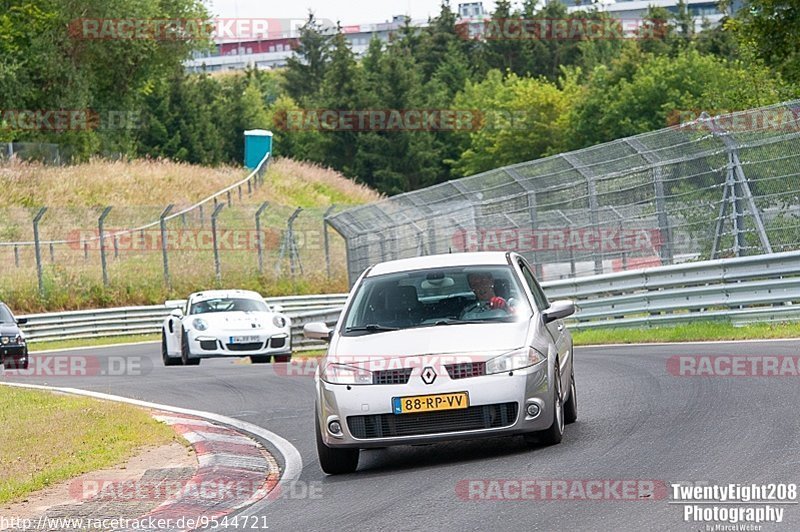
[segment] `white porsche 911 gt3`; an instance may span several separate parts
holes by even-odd
[[[164,321],[162,331],[162,358],[165,366],[180,365],[198,365],[203,358],[240,357],[249,356],[253,363],[269,363],[274,356],[275,362],[288,362],[291,358],[291,323],[289,317],[281,313],[279,307],[271,308],[260,294],[251,291],[235,290],[216,290],[190,294],[183,308],[174,309]]]

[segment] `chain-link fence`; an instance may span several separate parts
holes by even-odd
[[[369,265],[385,260],[439,253],[488,250],[515,250],[535,264],[541,279],[549,280],[689,261],[800,249],[800,100],[767,107],[710,118],[705,113],[696,121],[563,154],[502,168],[393,197],[377,203],[356,207],[332,216],[328,222],[345,238],[350,283]]]
[[[266,185],[260,169],[245,179],[210,197],[191,205],[80,207],[59,206],[31,208],[0,206],[0,292],[17,290],[32,283],[31,291],[44,295],[58,293],[59,284],[74,289],[99,290],[104,286],[114,285],[116,292],[147,299],[147,293],[186,295],[189,290],[218,287],[259,289],[261,281],[287,282],[287,289],[295,289],[292,283],[307,281],[312,276],[320,286],[332,278],[344,278],[344,242],[339,238],[330,238],[323,220],[336,206],[304,209],[255,200]],[[308,289],[320,291],[319,285]]]
[[[58,145],[49,143],[15,142],[8,142],[6,143],[0,143],[0,161],[15,158],[25,161],[37,161],[46,164],[55,165],[62,164],[62,154]]]

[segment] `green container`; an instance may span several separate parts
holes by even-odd
[[[271,154],[273,132],[265,130],[250,130],[244,132],[245,140],[245,159],[244,163],[247,168],[253,170],[257,168],[259,164],[269,152]]]

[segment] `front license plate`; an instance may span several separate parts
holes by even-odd
[[[458,392],[445,394],[413,396],[405,397],[394,397],[392,400],[394,414],[418,413],[422,412],[461,409],[469,408],[469,397],[467,392]]]
[[[230,337],[230,341],[229,343],[233,344],[237,344],[254,343],[261,342],[261,338],[257,336],[237,336],[233,337]]]

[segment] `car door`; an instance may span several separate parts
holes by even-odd
[[[555,320],[545,325],[553,339],[559,358],[562,386],[562,390],[566,390],[569,385],[569,378],[571,371],[571,337],[564,324],[563,320]],[[541,313],[549,308],[550,304],[543,290],[534,276],[526,261],[520,257],[518,265],[529,288],[533,296],[535,304]]]

